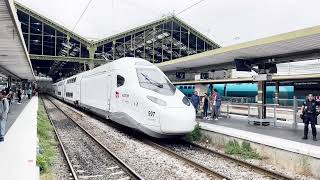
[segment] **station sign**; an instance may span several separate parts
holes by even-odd
[[[176,72],[176,79],[185,79],[185,72]]]

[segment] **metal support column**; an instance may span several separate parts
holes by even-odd
[[[123,57],[126,57],[126,41],[124,36],[123,41],[123,50],[124,48],[123,53]]]
[[[54,46],[55,46],[54,53],[56,57],[57,55],[57,30],[55,30],[55,39]],[[80,45],[80,49],[81,51],[81,47]],[[82,54],[80,53],[79,53],[80,55]]]
[[[31,26],[30,28],[31,25],[30,20],[30,14],[28,17],[28,51],[30,54],[30,32],[31,34],[30,30]]]
[[[171,50],[170,48],[171,55],[169,56],[171,56],[170,60],[174,59],[173,58],[173,20],[171,23]]]
[[[164,51],[163,48],[163,39],[165,38],[161,39],[161,62],[163,62]],[[162,27],[161,32],[163,36],[164,30],[164,24],[162,24],[162,25],[161,29]]]
[[[180,25],[180,33],[179,31],[180,35],[179,43],[182,43],[182,37],[181,39],[182,34],[181,30],[182,32],[181,27]],[[181,53],[181,45],[179,45],[179,55],[182,56]]]
[[[293,128],[296,129],[297,129],[297,100],[296,96],[293,96]]]
[[[8,88],[10,89],[12,82],[12,77],[10,76],[8,76]]]
[[[274,99],[275,97],[274,102],[275,104],[279,104],[279,94],[280,90],[279,92],[279,86],[280,82],[278,81],[276,81],[275,84],[275,94]]]
[[[115,44],[117,42],[113,41],[112,46],[113,60],[115,60],[115,53],[116,49]]]
[[[70,40],[70,35],[67,34],[67,43],[69,46],[70,42],[69,44]],[[70,49],[68,49],[67,57],[69,57]]]
[[[133,49],[133,56],[136,57],[135,50],[136,45],[135,42],[136,42],[135,39],[135,34],[134,34],[130,37],[132,37],[132,44],[131,48]]]
[[[145,49],[146,45],[146,34],[144,29],[143,35],[143,39],[144,43],[142,44],[144,44],[143,51],[143,56],[145,60],[146,58],[146,47]]]
[[[187,42],[188,40],[187,47],[188,45],[187,50],[189,56],[190,46],[190,31],[188,29],[188,35]]]
[[[152,63],[154,63],[155,59],[154,49],[155,35],[154,37],[155,33],[156,30],[154,26],[153,28],[153,32],[152,35],[153,33],[152,42]]]
[[[198,37],[196,37],[196,53],[198,53]]]
[[[266,101],[266,81],[259,81],[258,84],[258,104],[260,104],[259,108],[258,109],[258,117],[261,119],[265,119],[266,117],[266,105],[265,107]]]
[[[41,45],[41,51],[42,55],[44,55],[43,52],[44,46],[43,48],[44,44],[44,23],[42,23],[42,27],[40,28],[42,28],[41,33],[42,38]]]
[[[90,46],[92,47],[87,47],[87,48],[89,52],[89,56],[90,60],[88,61],[89,67],[90,70],[94,68],[94,56],[95,52],[97,49],[97,47],[95,46]]]

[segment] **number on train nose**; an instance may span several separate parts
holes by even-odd
[[[148,111],[148,116],[153,117],[154,117],[155,113],[154,111]]]

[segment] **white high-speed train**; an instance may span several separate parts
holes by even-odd
[[[62,100],[79,106],[118,123],[138,130],[148,135],[159,138],[168,137],[174,135],[183,135],[192,131],[196,124],[195,117],[196,119],[195,111],[188,98],[173,85],[162,71],[151,63],[142,59],[125,57],[71,77],[53,84],[53,94]]]

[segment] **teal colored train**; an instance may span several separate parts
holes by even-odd
[[[214,84],[212,89],[216,89],[221,96],[222,96],[224,100],[234,100],[239,102],[243,102],[252,103],[256,102],[256,97],[258,92],[258,88],[257,83],[234,83],[230,84]],[[294,86],[280,86],[279,89],[279,98],[280,102],[278,102],[282,105],[292,105],[292,101],[294,94]],[[176,87],[188,97],[191,97],[193,93],[194,95],[194,90],[195,86],[193,85],[177,85]],[[269,85],[271,86],[267,86],[267,103],[270,103],[268,104],[274,103],[275,86],[273,85]],[[210,94],[210,85],[207,85],[207,93]]]

